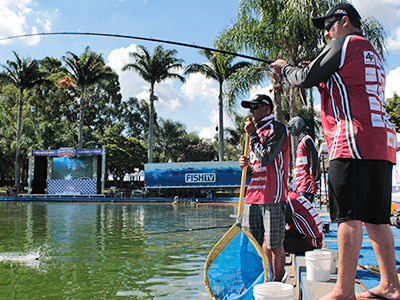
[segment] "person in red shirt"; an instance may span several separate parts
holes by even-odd
[[[286,228],[284,246],[286,252],[304,256],[306,251],[311,251],[322,247],[323,233],[323,228],[322,221],[318,213],[310,202],[303,196],[290,190],[289,193],[288,204],[286,210]]]
[[[355,8],[349,3],[339,3],[331,8],[324,16],[311,19],[317,29],[325,29],[325,37],[331,41],[312,62],[304,67],[293,66],[283,59],[279,59],[270,65],[276,73],[281,74],[293,84],[303,88],[318,86],[321,97],[321,120],[329,154],[329,201],[331,222],[338,223],[338,278],[334,289],[320,300],[337,299],[366,299],[371,298],[390,299],[400,299],[400,287],[397,274],[393,232],[390,228],[392,168],[396,161],[396,151],[397,145],[395,128],[386,110],[385,95],[385,73],[381,58],[371,43],[361,33],[361,17]],[[354,286],[358,260],[362,242],[362,223],[364,223],[378,261],[381,274],[379,285],[365,292],[355,295]]]
[[[254,118],[246,120],[244,128],[249,136],[249,156],[242,156],[239,160],[239,165],[242,169],[247,166],[251,180],[246,192],[246,198],[243,209],[243,220],[242,225],[248,228],[257,241],[263,248],[271,264],[272,279],[280,282],[284,274],[285,252],[283,245],[285,234],[285,213],[288,189],[287,185],[289,168],[289,143],[287,126],[273,118],[273,106],[272,99],[266,95],[256,95],[254,99],[241,102],[242,107],[249,109]],[[265,242],[263,247],[264,238]]]
[[[307,133],[307,127],[305,121],[300,117],[296,116],[291,119],[288,124],[289,133],[299,138],[299,143],[297,149],[294,176],[295,174],[295,191],[306,198],[312,203],[317,192],[317,186],[320,180],[320,173],[318,153],[313,140]]]

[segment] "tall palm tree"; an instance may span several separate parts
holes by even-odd
[[[15,159],[15,185],[18,191],[19,190],[20,182],[20,148],[22,129],[22,117],[23,105],[25,101],[24,92],[46,81],[45,76],[47,73],[40,69],[39,62],[36,60],[28,58],[23,60],[14,50],[15,61],[7,60],[7,65],[2,66],[6,71],[0,75],[19,89],[18,110],[18,114]]]
[[[83,149],[83,140],[84,118],[87,93],[89,87],[103,80],[112,79],[115,75],[113,71],[110,67],[106,66],[102,55],[99,55],[94,52],[90,51],[90,47],[88,46],[83,53],[79,56],[71,52],[67,52],[67,55],[61,58],[65,62],[69,69],[69,77],[66,81],[76,89],[77,95],[80,99],[79,129],[79,135],[78,148]]]
[[[132,70],[138,73],[146,82],[150,83],[149,120],[149,139],[148,160],[149,164],[153,162],[153,150],[154,128],[154,101],[158,99],[154,93],[155,84],[166,80],[167,79],[177,79],[185,83],[185,78],[179,74],[172,71],[177,70],[183,67],[183,60],[176,58],[177,51],[173,49],[164,50],[162,46],[158,45],[154,50],[154,52],[151,56],[146,47],[142,46],[138,46],[137,52],[132,52],[128,55],[133,58],[136,62],[127,64],[122,69],[123,71]]]
[[[249,66],[253,64],[249,62],[240,62],[233,64],[234,56],[215,53],[209,50],[201,50],[200,52],[206,57],[209,63],[200,64],[194,63],[189,65],[185,70],[185,74],[196,73],[200,73],[206,76],[206,78],[210,78],[218,81],[219,87],[218,103],[219,107],[219,124],[218,128],[219,132],[219,161],[224,161],[224,127],[223,123],[224,99],[224,84],[227,80],[241,69]]]

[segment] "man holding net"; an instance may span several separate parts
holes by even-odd
[[[260,245],[266,240],[263,248],[270,262],[273,281],[281,281],[284,274],[285,252],[283,245],[285,234],[285,213],[287,197],[287,185],[289,166],[289,145],[288,132],[286,126],[280,122],[275,120],[272,113],[273,105],[271,98],[266,95],[257,95],[252,100],[242,101],[242,107],[249,109],[254,118],[246,120],[244,128],[249,136],[250,143],[249,156],[242,156],[239,161],[239,165],[242,169],[247,166],[251,177],[251,182],[247,189],[245,203],[243,209],[243,221],[242,225],[247,227]]]

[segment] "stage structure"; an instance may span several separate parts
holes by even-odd
[[[106,156],[105,145],[101,148],[86,149],[61,148],[57,150],[31,150],[29,156],[28,194],[42,195],[75,196],[103,195],[105,186],[106,160]]]

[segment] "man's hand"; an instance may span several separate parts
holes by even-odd
[[[277,74],[281,74],[281,73],[283,66],[287,64],[288,63],[287,61],[282,59],[279,59],[274,62],[270,64],[270,68],[273,68],[274,70]]]
[[[256,132],[256,128],[254,122],[249,117],[245,122],[244,127],[245,131],[250,135]]]
[[[242,169],[249,166],[250,162],[250,160],[249,156],[244,156],[244,155],[240,157],[239,161],[239,165],[241,169]]]

